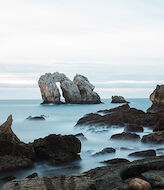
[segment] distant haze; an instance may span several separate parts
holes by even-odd
[[[39,76],[47,72],[64,72],[71,80],[77,72],[86,76],[94,84],[98,93],[104,98],[108,98],[112,95],[122,95],[126,97],[148,97],[156,86],[156,84],[160,84],[164,83],[164,13],[164,0],[158,0],[93,0],[59,0],[6,0],[0,2],[0,95],[0,99],[41,99],[37,83]]]

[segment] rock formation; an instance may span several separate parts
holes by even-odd
[[[154,183],[157,178],[155,176],[158,175],[158,178],[163,179],[164,161],[164,155],[159,157],[153,157],[141,160],[131,162],[131,163],[128,162],[117,164],[101,167],[96,168],[81,174],[71,175],[62,175],[42,177],[36,177],[29,179],[24,179],[20,180],[16,179],[9,182],[5,184],[2,188],[2,190],[11,190],[15,189],[28,190],[53,190],[51,189],[60,190],[105,190],[122,190],[129,189],[134,190],[137,184],[138,188],[137,189],[149,190],[148,186],[152,185],[155,189],[159,189],[159,183]],[[149,181],[150,185],[141,179],[136,181],[130,181],[134,178],[144,175],[145,177],[145,172],[152,171],[152,170],[159,172],[155,174],[153,179]],[[150,178],[147,174],[146,179]]]
[[[128,102],[127,102],[123,96],[112,96],[112,100],[111,103],[130,103]]]
[[[44,105],[45,104],[51,103],[56,104],[60,104],[62,103],[60,99],[61,95],[57,86],[56,83],[59,81],[62,92],[62,94],[65,100],[65,103],[78,104],[96,104],[101,103],[100,97],[97,93],[92,90],[94,90],[94,86],[89,82],[87,78],[81,75],[76,75],[74,78],[73,82],[62,73],[60,73],[56,72],[52,74],[50,73],[45,73],[47,74],[41,76],[38,82],[40,89]]]
[[[0,127],[0,170],[6,170],[22,168],[27,167],[32,165],[32,161],[34,157],[34,150],[31,144],[26,144],[20,141],[16,135],[13,132],[11,128],[12,122],[12,116],[10,115],[5,123],[3,123]]]
[[[162,112],[160,111],[164,112],[164,85],[157,85],[156,88],[150,96],[150,100],[152,101],[152,106],[146,111],[151,112]]]

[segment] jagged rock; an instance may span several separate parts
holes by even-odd
[[[128,140],[139,141],[140,140],[140,136],[134,133],[127,133],[123,132],[121,133],[112,135],[111,138],[113,140]]]
[[[164,144],[164,131],[158,131],[160,132],[156,132],[146,135],[144,135],[141,141],[144,143],[149,143],[160,144]]]
[[[114,148],[108,147],[110,148],[105,148],[99,152],[97,152],[91,156],[97,156],[111,153],[115,153],[116,150]]]
[[[37,159],[48,160],[52,163],[50,164],[61,164],[66,162],[70,162],[81,158],[80,157],[78,154],[81,150],[81,143],[79,139],[72,135],[66,135],[64,136],[52,134],[44,138],[39,138],[41,139],[34,140],[33,144]]]
[[[150,100],[152,101],[152,106],[146,111],[149,112],[162,112],[160,111],[164,112],[164,85],[157,85],[156,88],[150,96]]]
[[[111,103],[130,103],[128,102],[127,102],[123,96],[112,96],[112,100]]]
[[[156,154],[155,150],[147,150],[143,151],[140,151],[132,153],[131,153],[127,156],[140,157],[149,157],[156,156]]]
[[[128,189],[128,185],[125,181],[130,178],[133,178],[139,176],[143,173],[152,170],[164,170],[164,155],[159,157],[154,157],[122,164],[123,163],[108,166],[100,167],[96,168],[84,173],[77,175],[60,175],[48,177],[37,177],[29,179],[15,180],[9,182],[5,184],[2,188],[2,190],[14,190],[18,189],[25,190],[49,190],[53,189],[58,190],[64,190],[66,189],[77,190],[123,190]],[[141,186],[143,188],[147,186]]]
[[[150,184],[146,181],[139,178],[134,178],[136,179],[132,179],[129,184],[128,189],[129,190],[151,190],[152,189]]]
[[[130,124],[124,127],[124,132],[143,132],[143,127],[139,125],[135,124]]]
[[[63,96],[65,99],[65,103],[78,104],[90,104],[101,103],[100,97],[99,97],[97,93],[93,91],[95,87],[91,84],[90,84],[87,78],[81,75],[76,75],[74,78],[73,82],[62,73],[60,73],[56,72],[52,74],[50,73],[45,73],[47,74],[41,76],[38,82],[40,89],[44,105],[45,104],[51,103],[56,104],[60,104],[62,103],[60,99],[61,97],[59,90],[56,84],[59,81],[62,92]]]
[[[96,104],[101,103],[101,101],[99,95],[95,92],[93,91],[95,87],[91,84],[87,78],[81,75],[77,74],[74,78],[73,80],[74,84],[76,84],[80,92],[81,96],[81,103],[84,104]]]
[[[12,115],[10,115],[5,123],[3,123],[0,127],[0,170],[6,170],[22,168],[31,166],[32,164],[32,160],[33,160],[35,155],[34,150],[31,144],[26,144],[20,141],[16,135],[13,132],[11,128],[12,122],[13,122]]]
[[[27,178],[33,178],[38,177],[38,174],[35,172],[31,174],[26,177]]]

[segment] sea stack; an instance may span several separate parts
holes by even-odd
[[[101,100],[99,95],[95,92],[94,91],[94,87],[85,76],[79,75],[79,74],[74,77],[73,81],[70,80],[65,74],[56,72],[52,74],[50,73],[45,73],[47,74],[41,76],[38,82],[40,89],[43,101],[43,104],[51,104],[49,103],[56,104],[60,104],[64,103],[61,100],[61,95],[57,86],[56,83],[59,81],[62,92],[62,94],[65,100],[65,103],[76,104],[97,104],[101,103]]]
[[[151,113],[158,112],[164,112],[164,85],[157,85],[156,88],[150,96],[150,100],[152,101],[152,106],[146,111],[149,112],[153,112]]]

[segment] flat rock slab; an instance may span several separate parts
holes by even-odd
[[[151,187],[157,187],[164,188],[164,171],[160,170],[151,170],[143,173],[142,174],[141,176],[153,186]]]

